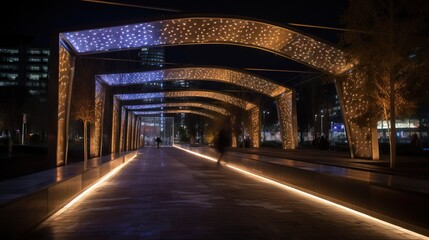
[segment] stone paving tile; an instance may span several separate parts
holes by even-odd
[[[239,239],[390,239],[417,239],[410,235],[331,207],[323,203],[300,196],[292,192],[251,177],[243,175],[226,167],[217,168],[215,163],[199,158],[174,148],[143,148],[135,160],[131,162],[117,175],[110,179],[98,189],[55,218],[48,219],[30,234],[26,239]]]

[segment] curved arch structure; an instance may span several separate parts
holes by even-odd
[[[109,51],[113,51],[155,46],[194,44],[231,44],[262,49],[273,52],[280,55],[332,74],[337,75],[349,70],[353,65],[347,63],[344,52],[333,46],[287,28],[258,21],[223,17],[185,17],[183,18],[167,19],[156,21],[93,29],[61,33],[61,37],[69,44],[76,54],[91,54]]]
[[[201,81],[211,81],[222,82],[244,87],[271,97],[276,97],[283,93],[289,89],[266,79],[259,76],[241,71],[224,68],[210,67],[187,67],[185,68],[175,68],[151,71],[128,73],[108,74],[98,75],[97,78],[103,81],[110,86],[130,85],[141,84],[151,82],[172,81],[183,80],[190,81],[194,80]]]
[[[225,102],[244,109],[247,110],[254,108],[256,105],[252,103],[236,97],[226,94],[214,91],[194,90],[188,90],[186,91],[172,91],[160,92],[148,93],[126,94],[116,94],[115,97],[120,100],[141,100],[151,98],[169,98],[192,97],[199,97],[215,99],[221,101]]]
[[[133,113],[137,116],[148,115],[158,115],[162,113],[166,114],[173,113],[183,113],[200,115],[215,120],[219,118],[213,115],[201,111],[182,109],[178,109],[176,110],[170,110],[152,111],[136,111]]]
[[[231,114],[229,111],[223,108],[213,105],[201,102],[173,102],[171,103],[161,103],[155,104],[135,105],[125,105],[124,107],[128,109],[129,110],[138,111],[136,110],[155,109],[159,109],[165,107],[193,107],[205,109],[227,116]]]
[[[67,128],[70,111],[71,86],[73,81],[75,55],[80,55],[140,48],[145,47],[206,44],[221,44],[236,45],[264,50],[291,59],[336,76],[341,75],[351,69],[354,65],[347,62],[345,53],[333,46],[305,35],[284,27],[253,20],[222,17],[181,17],[126,25],[67,32],[58,34],[60,44],[58,48],[51,48],[51,53],[59,59],[57,72],[54,70],[50,76],[50,107],[56,108],[55,116],[57,125],[49,128],[50,135],[56,134],[57,138],[50,138],[49,146],[50,152],[48,157],[59,165],[63,164],[66,158],[68,133]],[[354,138],[350,135],[360,131],[360,126],[352,131],[348,131],[348,138],[351,148],[352,157],[378,158],[375,154],[374,148],[370,146],[377,147],[367,134],[364,139],[360,135]],[[344,80],[336,84],[342,109],[354,109],[347,97],[348,89]],[[352,114],[344,114],[345,123],[355,121]],[[232,102],[233,98],[216,95],[218,100]],[[244,106],[243,100],[239,100],[238,106],[250,109],[255,105]],[[190,95],[174,94],[170,97],[184,97]],[[286,107],[289,100],[283,99],[282,107]],[[355,149],[364,149],[365,155],[361,153]],[[207,97],[206,93],[196,97]],[[280,96],[291,96],[287,93]]]

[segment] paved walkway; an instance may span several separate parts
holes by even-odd
[[[92,193],[59,215],[51,217],[29,235],[27,239],[418,239],[413,236],[394,228],[366,219],[319,201],[303,196],[292,191],[237,172],[225,166],[217,167],[215,163],[195,156],[175,148],[145,148],[139,151],[138,157],[132,161],[117,175],[108,180]]]

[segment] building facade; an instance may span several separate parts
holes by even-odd
[[[34,96],[41,102],[46,102],[46,98],[48,75],[49,56],[50,54],[49,49],[24,47],[19,47],[15,48],[0,48],[0,87],[13,87],[13,86],[26,88],[30,94]]]

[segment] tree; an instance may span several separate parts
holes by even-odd
[[[85,81],[86,79],[82,76],[86,73],[78,74],[77,72],[73,86],[72,107],[72,118],[79,121],[82,121],[84,130],[84,169],[88,168],[87,167],[88,157],[88,124],[93,123],[95,119],[95,115],[94,86],[92,85],[94,81]]]
[[[413,1],[397,0],[350,0],[349,5],[340,19],[348,30],[342,35],[342,44],[348,52],[351,61],[357,63],[351,72],[354,76],[362,79],[364,88],[354,90],[370,99],[370,106],[362,117],[366,118],[370,116],[377,120],[389,120],[390,160],[390,166],[395,168],[396,160],[396,131],[395,124],[396,118],[409,116],[416,108],[419,96],[423,96],[424,85],[427,77],[428,55],[428,39],[425,35],[428,28],[427,19],[429,6],[428,1],[420,0]]]
[[[215,122],[217,121],[211,120],[206,123],[204,127],[204,135],[205,141],[208,145],[213,146],[215,142],[215,140],[219,131],[219,124]]]

